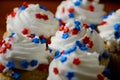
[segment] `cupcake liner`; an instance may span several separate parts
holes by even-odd
[[[20,76],[17,80],[46,80],[46,79],[48,75],[48,65],[44,64],[40,64],[38,68],[32,71],[21,70],[17,69],[13,69],[13,71],[17,72],[21,75]],[[7,74],[1,73],[0,74],[0,80],[16,80],[14,79],[10,76],[5,75]]]
[[[0,73],[0,80],[15,80],[13,79],[9,76],[6,75],[2,73]]]
[[[111,74],[110,76],[110,80],[120,80],[120,75],[119,77],[120,73],[120,52],[115,52],[117,53],[110,53],[110,60],[107,66],[107,69],[109,69]]]

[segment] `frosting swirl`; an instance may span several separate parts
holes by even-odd
[[[106,41],[108,46],[111,52],[112,51],[120,51],[120,17],[119,19],[120,15],[120,9],[115,12],[113,12],[113,13],[108,15],[107,18],[103,19],[102,23],[101,21],[102,24],[98,26],[98,28],[100,32],[100,36]]]
[[[56,18],[57,18],[61,20],[66,23],[66,22],[70,22],[72,20],[77,19],[75,18],[80,19],[80,21],[84,22],[90,24],[88,23],[92,24],[90,23],[95,24],[97,24],[102,21],[102,16],[106,14],[105,13],[103,10],[104,6],[101,4],[99,4],[99,0],[69,0],[65,1],[62,1],[60,5],[58,7],[56,12],[56,16],[55,14]]]
[[[13,12],[7,17],[7,31],[10,32],[21,33],[21,31],[24,31],[22,30],[27,29],[27,33],[36,34],[37,36],[41,36],[42,35],[46,38],[50,37],[50,36],[54,35],[54,34],[56,31],[59,25],[57,21],[54,17],[54,16],[50,11],[46,10],[46,8],[38,4],[32,4],[26,5],[28,4],[24,4],[19,8],[15,8]],[[47,32],[48,30],[49,32],[49,33]]]
[[[96,53],[91,53],[84,51],[82,51],[77,48],[74,52],[71,52],[71,53],[67,55],[63,53],[63,55],[62,55],[58,58],[57,59],[55,58],[51,63],[49,69],[49,75],[47,79],[48,80],[56,80],[54,79],[61,80],[81,80],[79,79],[84,80],[95,80],[99,79],[97,77],[98,74],[102,74],[100,73],[104,70],[104,66],[100,65],[102,66],[99,65],[98,56],[100,54]]]
[[[56,33],[54,37],[53,35],[51,38],[51,44],[49,44],[49,48],[53,49],[54,50],[63,50],[65,46],[66,48],[66,45],[69,49],[73,44],[74,46],[74,42],[77,40],[81,40],[82,41],[80,42],[84,44],[84,42],[87,47],[89,45],[83,41],[88,41],[88,43],[91,42],[94,44],[92,45],[91,43],[92,47],[87,49],[89,50],[87,51],[93,52],[95,51],[99,53],[103,53],[104,51],[104,43],[102,39],[97,33],[96,31],[91,29],[89,25],[80,23],[79,22],[80,21],[76,20],[75,21],[71,23],[67,23],[64,27],[64,29],[62,30],[59,29]],[[63,38],[65,33],[66,35],[67,33],[68,37],[65,39]],[[68,28],[69,31],[67,32],[63,32]],[[79,24],[80,25],[75,24],[78,22]],[[78,33],[74,34],[75,30],[76,32]],[[100,43],[99,45],[95,43]],[[77,31],[77,27],[79,28]],[[60,29],[62,27],[61,25]],[[85,27],[87,26],[88,28]]]
[[[41,44],[42,43],[38,42],[39,38],[37,36],[33,38],[30,38],[23,36],[19,34],[15,34],[11,35],[7,38],[5,39],[3,44],[2,45],[0,49],[1,53],[0,51],[0,64],[1,62],[3,66],[4,64],[4,66],[10,68],[7,66],[9,62],[12,62],[14,64],[14,68],[18,69],[27,70],[32,71],[30,70],[36,69],[39,65],[40,64],[44,64],[42,63],[48,64],[48,60],[47,58],[49,54],[48,50],[47,52],[46,49],[46,45],[45,43]],[[34,63],[35,61],[35,65]]]
[[[56,50],[54,54],[54,58],[52,62],[50,64],[49,71],[49,75],[47,79],[48,80],[81,80],[96,80],[100,77],[97,78],[97,76],[101,74],[105,67],[102,64],[100,67],[98,58],[102,58],[102,57],[107,59],[108,57],[108,55],[107,53],[104,53],[104,43],[100,36],[99,36],[95,30],[94,31],[93,25],[89,25],[80,23],[78,20],[73,21],[75,22],[69,23],[69,22],[64,26],[60,26],[59,30],[56,33],[51,39],[51,43],[49,46],[51,49]],[[103,54],[106,55],[107,55],[107,56],[103,56]],[[101,59],[100,60],[101,62]]]

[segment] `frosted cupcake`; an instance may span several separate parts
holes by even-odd
[[[0,80],[46,80],[47,75],[48,71],[49,60],[48,59],[49,55],[49,51],[47,50],[46,49],[46,44],[36,36],[32,37],[29,36],[29,38],[27,35],[23,36],[24,35],[18,34],[12,33],[12,34],[8,36],[5,40],[2,40],[0,50]]]
[[[11,13],[7,18],[6,25],[7,23],[7,32],[11,32],[9,33],[13,32],[22,34],[20,33],[22,32],[24,34],[35,34],[40,37],[49,38],[53,35],[54,35],[57,29],[59,24],[58,23],[56,19],[54,17],[53,13],[47,10],[44,6],[37,4],[33,4],[23,3],[23,5],[22,6],[18,8],[14,8],[13,12],[11,12]]]
[[[89,26],[87,24],[83,24],[81,23],[77,20],[76,20],[72,23],[68,23],[64,26],[61,26],[54,36],[51,39],[51,43],[49,46],[52,50],[56,50],[54,56],[54,58],[50,65],[49,70],[49,75],[47,79],[48,80],[84,80],[94,80],[105,79],[105,77],[103,75],[105,66],[103,65],[99,65],[99,61],[106,60],[108,59],[109,55],[103,50],[105,50],[104,46],[104,42],[100,36],[97,33],[92,26],[93,25]],[[102,63],[105,64],[106,64],[106,62]],[[98,43],[100,44],[97,44]]]
[[[105,13],[103,9],[104,9],[104,5],[103,4],[99,4],[99,0],[65,0],[67,1],[62,1],[60,5],[58,7],[56,12],[56,16],[55,14],[56,18],[60,21],[60,24],[65,24],[66,22],[70,22],[72,20],[76,19],[76,18],[83,22],[87,23],[88,24],[93,24],[97,25],[98,23],[102,21],[102,16],[106,14]]]
[[[90,51],[96,51],[100,53],[102,53],[104,51],[104,47],[102,46],[104,46],[102,38],[100,37],[94,29],[94,25],[89,25],[82,23],[78,20],[75,20],[72,22],[65,23],[67,24],[64,26],[63,25],[58,28],[60,29],[56,32],[55,36],[52,36],[51,39],[51,44],[49,44],[49,48],[53,49],[54,50],[61,50],[63,47],[64,46],[70,45],[70,43],[74,43],[76,39],[77,40],[82,39],[83,41],[83,42],[87,43],[87,40],[88,42],[90,38],[93,42],[90,42],[90,43],[85,46],[87,46],[92,47],[88,45],[90,44],[91,45],[95,44],[94,45],[91,49],[87,49]],[[99,44],[96,44],[96,42],[102,43],[98,45]]]
[[[105,76],[109,76],[107,77],[112,79],[110,80],[118,80],[120,79],[119,74],[120,76],[120,17],[119,19],[120,15],[120,9],[119,9],[115,12],[110,13],[107,17],[106,15],[106,17],[100,24],[98,27],[100,34],[100,35],[104,40],[105,41],[105,45],[106,45],[108,50],[110,54],[111,55],[109,64],[108,65],[108,69],[107,67],[109,74]]]

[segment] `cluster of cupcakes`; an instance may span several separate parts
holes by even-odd
[[[6,31],[3,37],[4,38],[0,43],[0,80],[119,80],[120,68],[120,59],[119,55],[120,51],[120,9],[115,12],[111,12],[107,16],[104,10],[104,5],[99,3],[99,0],[67,0],[61,2],[57,9],[55,16],[48,10],[45,7],[38,4],[31,4],[25,3],[20,7],[15,9],[7,16],[6,27]]]
[[[21,7],[14,8],[13,12],[10,13],[7,17],[6,25],[6,29],[7,29],[3,37],[4,38],[0,43],[0,73],[0,80],[46,80],[46,79],[48,75],[48,70],[50,62],[50,53],[48,49],[48,43],[50,43],[50,37],[55,34],[59,25],[52,12],[48,11],[44,6],[37,4],[29,4],[27,3],[25,1]],[[49,34],[48,32],[49,30]]]

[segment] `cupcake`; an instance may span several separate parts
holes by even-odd
[[[90,47],[90,49],[87,50],[92,51],[96,51],[100,53],[102,53],[104,50],[104,43],[102,39],[97,33],[94,29],[94,26],[92,25],[88,25],[84,23],[82,23],[78,20],[74,20],[74,21],[66,23],[64,27],[64,25],[60,26],[58,31],[56,32],[55,36],[52,36],[51,39],[51,44],[49,44],[49,48],[53,50],[58,50],[56,49],[61,50],[63,49],[63,46],[68,46],[71,44],[69,43],[74,43],[76,39],[77,40],[79,39],[83,40],[83,43],[87,43],[89,44],[87,44],[85,45]],[[100,43],[99,45],[95,43],[99,42]],[[91,47],[94,43],[94,46],[91,48]],[[90,43],[89,43],[88,42],[90,41]],[[89,40],[91,39],[91,41]]]
[[[40,37],[34,36],[30,37],[32,36],[24,35],[24,36],[20,34],[16,33],[11,33],[6,39],[2,40],[0,50],[0,80],[46,80],[46,79],[48,72],[49,59],[48,58],[49,56],[49,52],[50,51],[46,50],[46,46],[45,42],[40,39],[38,38]]]
[[[52,62],[50,64],[49,71],[49,75],[47,79],[48,80],[101,80],[105,79],[104,75],[103,74],[106,62],[104,62],[104,65],[100,65],[99,61],[106,60],[109,56],[105,50],[104,46],[104,42],[102,39],[92,27],[93,26],[88,26],[87,24],[83,24],[81,23],[77,20],[76,20],[72,23],[66,23],[66,25],[60,27],[59,31],[56,32],[55,37],[54,35],[51,39],[51,44],[48,46],[52,49],[50,50],[56,50],[54,54],[54,58]]]
[[[7,20],[6,23],[7,27],[6,28],[8,33],[14,32],[15,33],[20,33],[21,35],[21,31],[23,34],[34,34],[40,37],[44,37],[44,38],[48,39],[53,35],[54,35],[59,25],[58,21],[55,19],[53,13],[48,10],[43,6],[38,4],[29,4],[25,2],[24,2],[22,6],[17,8],[14,8],[13,12],[9,13],[11,14],[7,16]]]
[[[113,12],[109,14],[109,15],[105,17],[98,27],[98,29],[100,33],[99,33],[101,37],[102,37],[105,42],[106,47],[107,45],[106,49],[107,47],[109,54],[110,52],[110,58],[109,63],[107,67],[107,72],[110,74],[105,75],[112,80],[120,80],[120,75],[119,77],[120,73],[120,17],[119,19],[120,15],[120,9],[119,9],[115,12]]]
[[[99,4],[99,0],[65,0],[67,1],[62,1],[60,5],[58,7],[56,12],[56,16],[55,14],[56,18],[60,21],[60,24],[65,24],[66,22],[70,22],[72,20],[76,19],[76,18],[80,20],[82,22],[84,22],[88,24],[92,24],[96,25],[100,23],[102,20],[102,16],[105,15],[104,9],[104,5],[103,4]]]

